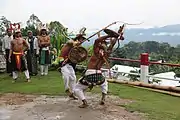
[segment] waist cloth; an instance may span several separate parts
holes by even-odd
[[[102,74],[101,70],[89,69],[85,72],[85,75],[81,78],[80,78],[79,82],[84,85],[91,86],[100,85],[104,83],[105,82],[105,78]]]
[[[41,48],[40,51],[40,57],[39,61],[40,65],[46,65],[50,64],[50,56],[49,49],[45,49]]]
[[[27,62],[23,52],[13,52],[12,55],[11,59],[12,65],[12,71],[23,71],[27,70]]]

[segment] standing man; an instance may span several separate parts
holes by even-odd
[[[106,29],[103,31],[109,35],[102,36],[95,40],[93,51],[93,54],[90,59],[87,68],[87,72],[86,70],[85,74],[79,81],[76,85],[75,88],[75,93],[82,102],[82,105],[78,106],[81,108],[84,108],[88,106],[86,99],[84,95],[84,91],[89,88],[91,89],[94,87],[92,86],[99,85],[101,88],[102,92],[102,96],[100,104],[103,105],[104,105],[105,99],[108,89],[108,83],[105,79],[105,78],[102,74],[101,68],[104,64],[105,62],[108,66],[108,62],[107,61],[109,56],[112,52],[112,50],[118,39],[123,40],[124,40],[124,38],[121,33],[122,33],[122,29],[117,33],[111,30],[107,29]],[[110,38],[110,44],[108,45],[107,39]]]
[[[6,61],[6,69],[7,73],[9,73],[11,77],[12,73],[12,68],[10,67],[12,67],[10,62],[8,61],[10,50],[11,41],[13,40],[12,31],[11,29],[7,29],[7,35],[3,38],[2,43],[2,49],[5,55]]]
[[[41,75],[44,76],[42,75],[47,75],[48,73],[48,67],[50,63],[50,37],[48,35],[46,28],[44,28],[40,30],[40,37],[39,35],[38,40],[40,51],[40,60],[39,60]]]
[[[13,83],[17,81],[16,80],[18,77],[18,71],[24,71],[25,73],[26,78],[27,82],[30,82],[29,72],[27,67],[27,63],[24,52],[26,51],[30,48],[29,47],[26,41],[26,40],[23,39],[21,33],[21,31],[19,30],[15,32],[14,37],[15,37],[13,41],[11,41],[11,47],[9,57],[9,62],[11,62],[12,66],[13,79]]]
[[[77,46],[81,44],[85,38],[86,37],[82,37],[84,36],[80,34],[78,35],[73,40],[69,40],[63,47],[62,46],[61,53],[60,57],[61,61],[60,63],[61,71],[64,81],[65,91],[68,95],[70,97],[74,99],[78,99],[74,96],[74,90],[76,83],[76,79],[75,70],[76,64],[71,62],[68,58],[69,53],[73,47]]]
[[[29,46],[29,48],[27,52],[27,56],[26,54],[27,60],[28,68],[30,75],[37,75],[38,71],[37,56],[39,54],[39,50],[38,41],[36,37],[34,36],[33,35],[32,31],[28,31],[27,34],[28,32],[28,36],[27,40],[26,40]]]

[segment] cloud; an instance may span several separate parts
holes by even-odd
[[[154,33],[151,35],[156,36],[167,36],[165,35],[174,36],[180,36],[180,32],[176,33],[163,32],[159,32],[161,33]]]
[[[125,0],[47,0],[49,1],[41,0],[1,0],[4,6],[0,8],[0,15],[4,15],[10,20],[14,22],[21,22],[25,23],[31,14],[33,13],[39,17],[43,22],[49,22],[55,20],[57,20],[72,30],[79,29],[84,26],[90,29],[94,29],[101,28],[112,22],[119,20],[128,22],[133,23],[144,21],[144,24],[139,26],[129,26],[132,27],[143,27],[156,26],[160,26],[168,24],[174,24],[179,23],[180,19],[180,12],[177,12],[180,10],[179,6],[180,2],[179,0]]]

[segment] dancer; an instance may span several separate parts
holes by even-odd
[[[104,64],[104,63],[108,64],[107,60],[109,56],[112,52],[112,50],[118,39],[119,40],[124,40],[123,34],[122,33],[123,27],[120,27],[120,29],[117,33],[111,30],[107,29],[106,29],[103,31],[109,35],[102,36],[95,40],[93,51],[94,52],[89,61],[85,74],[79,81],[76,85],[75,88],[75,94],[81,101],[82,99],[82,105],[78,106],[81,108],[84,108],[88,106],[88,104],[83,92],[87,89],[89,88],[92,89],[93,87],[93,86],[97,85],[101,86],[102,94],[102,96],[100,104],[103,105],[104,105],[105,101],[105,97],[107,93],[108,89],[108,83],[105,79],[103,75],[102,76],[101,68]],[[110,39],[110,45],[108,45],[107,40],[109,37]]]
[[[38,42],[40,50],[40,61],[39,59],[40,67],[41,74],[42,76],[44,75],[48,75],[48,67],[50,63],[50,47],[49,49],[50,45],[50,37],[48,35],[46,28],[42,28],[40,32],[40,36],[38,38]]]
[[[16,80],[18,77],[18,71],[24,71],[25,73],[26,78],[27,82],[30,82],[29,72],[27,67],[27,63],[24,52],[27,51],[29,47],[26,41],[27,40],[24,40],[21,36],[21,31],[19,30],[17,30],[14,35],[14,37],[15,37],[13,41],[11,41],[11,47],[9,57],[9,62],[11,62],[12,63],[13,83],[17,81]]]
[[[75,70],[76,64],[74,63],[72,63],[72,61],[68,59],[68,55],[72,48],[76,46],[78,46],[82,43],[85,38],[85,37],[82,36],[84,35],[79,34],[72,40],[70,40],[62,47],[61,52],[60,58],[61,60],[60,65],[61,69],[60,70],[62,74],[64,81],[65,91],[68,95],[70,97],[74,99],[78,99],[74,96],[73,92],[74,94],[74,88],[76,83],[76,79]]]

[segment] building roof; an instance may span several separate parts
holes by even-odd
[[[126,73],[130,73],[130,71],[135,71],[139,72],[140,70],[140,68],[136,67],[127,66],[123,65],[115,65],[110,69],[113,71],[115,71],[123,73],[123,72]]]
[[[161,78],[155,78],[153,79],[160,80],[159,85],[164,86],[175,86],[173,87],[177,86],[180,86],[180,83],[179,83],[180,79],[180,78],[176,77],[175,78],[175,73],[173,72],[164,72],[166,73],[155,74],[154,77],[163,77]],[[179,80],[179,81],[174,81],[170,79],[172,79]],[[163,78],[167,78],[168,79],[163,79]]]

